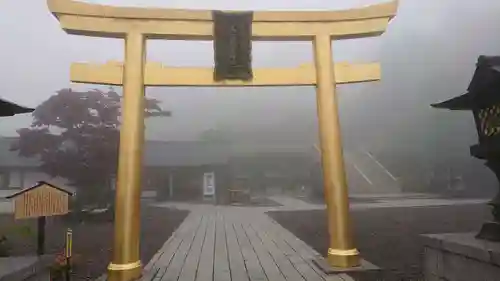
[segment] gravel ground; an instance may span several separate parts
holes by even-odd
[[[465,206],[453,206],[414,208],[381,208],[352,212],[356,243],[364,258],[384,269],[384,281],[408,281],[423,280],[421,270],[421,254],[423,247],[419,235],[431,233],[464,232],[474,232],[478,231],[483,221],[490,218],[489,207],[482,205],[469,205]],[[328,246],[328,238],[325,212],[320,210],[309,211],[269,212],[270,216],[320,253],[326,253]]]
[[[53,217],[48,219],[46,229],[46,253],[55,253],[63,250],[66,230],[69,226],[73,231],[73,259],[75,264],[73,280],[93,280],[104,273],[110,260],[113,237],[113,222],[86,222],[78,225],[65,223],[63,220]],[[144,264],[148,262],[188,214],[189,212],[165,208],[143,207],[141,215],[141,259]],[[1,214],[0,219],[0,235],[4,234],[8,237],[11,248],[11,255],[35,254],[36,250],[36,220],[21,220],[15,221],[12,214]],[[26,230],[26,226],[31,230],[31,235]]]

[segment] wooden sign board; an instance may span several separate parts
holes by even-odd
[[[34,218],[67,214],[69,209],[69,197],[73,195],[73,193],[67,190],[42,181],[31,187],[22,190],[6,198],[9,199],[13,199],[14,205],[14,210],[15,218],[18,219]]]

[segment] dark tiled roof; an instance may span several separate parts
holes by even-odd
[[[170,142],[160,141],[147,141],[145,146],[144,163],[145,166],[154,167],[183,166],[198,166],[212,164],[223,164],[227,162],[229,157],[229,148],[227,145],[204,142],[192,141],[174,141]],[[19,156],[17,151],[10,151],[10,147],[15,138],[0,138],[0,167],[38,167],[41,162],[34,158],[27,158]]]
[[[4,198],[9,199],[11,199],[29,191],[30,191],[44,185],[49,186],[53,188],[63,192],[71,196],[73,196],[74,193],[71,191],[65,188],[56,186],[44,181],[39,181],[39,182],[32,186],[21,190],[20,191],[6,197]]]
[[[472,80],[469,85],[466,93],[448,100],[438,103],[430,105],[436,108],[441,108],[453,110],[473,110],[488,107],[499,102],[500,98],[497,94],[498,90],[500,87],[500,56],[480,56],[476,65],[476,69],[473,75]]]
[[[0,98],[0,116],[12,116],[17,114],[33,112],[34,110],[33,108],[29,108],[21,106],[9,101]]]
[[[474,97],[468,93],[461,95],[445,101],[439,103],[431,104],[432,107],[437,108],[441,108],[453,110],[471,110],[474,103]]]
[[[285,143],[250,143],[240,142],[240,143],[231,145],[231,152],[233,156],[241,156],[245,157],[251,155],[260,155],[265,154],[270,156],[275,155],[284,155],[311,156],[315,151],[312,145],[297,144]]]
[[[302,157],[310,157],[314,158],[318,152],[310,145],[296,145],[274,144],[259,145],[253,144],[242,144],[232,145],[228,143],[220,143],[200,141],[147,141],[145,146],[144,159],[144,165],[150,167],[197,166],[216,164],[224,164],[228,162],[230,157],[247,157],[251,156],[258,157],[283,157],[284,155]],[[20,157],[17,151],[10,151],[10,145],[16,138],[0,138],[0,167],[36,167],[40,165],[39,161],[33,158],[28,158]]]
[[[148,141],[146,144],[144,159],[145,164],[150,167],[173,166],[199,166],[213,164],[222,164],[227,163],[229,156],[229,149],[228,144],[196,141],[171,141],[167,142],[159,141]]]

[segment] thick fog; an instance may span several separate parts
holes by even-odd
[[[459,158],[463,166],[478,162],[468,156],[468,146],[475,143],[476,137],[471,112],[451,112],[429,108],[430,104],[462,94],[470,81],[478,55],[500,55],[500,1],[494,0],[458,1],[454,0],[401,0],[397,16],[389,25],[387,32],[381,37],[334,42],[333,49],[335,61],[364,62],[379,61],[382,66],[382,82],[339,86],[341,116],[346,148],[362,147],[378,153],[388,162],[411,161],[415,167],[432,163],[428,168],[440,161],[449,162]],[[173,117],[148,120],[147,138],[153,140],[194,140],[205,130],[214,129],[228,132],[237,139],[257,139],[271,142],[298,142],[304,144],[315,144],[317,136],[315,93],[312,87],[284,87],[278,88],[151,88],[147,90],[148,96],[160,99],[163,107],[173,112]],[[123,42],[119,40],[70,36],[65,34],[48,10],[44,0],[27,1],[5,0],[0,2],[0,33],[2,37],[0,48],[1,73],[0,82],[1,97],[27,106],[35,107],[59,89],[67,87],[87,88],[85,85],[72,85],[69,81],[69,63],[80,61],[101,62],[123,59]],[[250,1],[206,0],[174,1],[148,0],[95,0],[87,2],[115,5],[134,5],[181,8],[254,10],[269,9],[344,9],[382,2],[372,0],[340,1],[310,0]],[[158,42],[148,42],[148,60],[176,66],[213,66],[212,42]],[[253,67],[293,66],[312,61],[312,46],[308,43],[267,43],[255,42]],[[16,129],[30,125],[31,115],[22,115],[5,119],[0,124],[0,135],[13,136]]]

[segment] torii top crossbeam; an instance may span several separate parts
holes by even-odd
[[[213,28],[214,24],[212,11],[204,10],[188,10],[153,8],[118,7],[84,3],[70,0],[47,0],[49,9],[60,22],[63,29],[71,34],[102,37],[123,38],[131,31],[138,32],[151,39],[206,40],[213,40]],[[357,38],[381,35],[397,12],[398,0],[387,3],[343,11],[253,11],[252,28],[252,40],[280,41],[284,40],[291,41],[295,40],[312,41],[316,35],[328,35],[335,39]],[[254,70],[254,80],[250,83],[243,81],[213,81],[213,68],[176,67],[164,66],[158,63],[146,62],[144,86],[284,86],[288,85],[305,86],[316,84],[314,65],[308,62],[296,68],[281,69],[275,68]],[[72,82],[113,85],[122,85],[123,62],[109,62],[103,65],[76,63],[71,66],[71,78]],[[380,80],[380,67],[378,63],[337,63],[335,65],[336,83],[353,83]]]
[[[47,0],[50,11],[57,17],[65,31],[71,34],[102,37],[115,37],[122,38],[129,30],[133,29],[151,38],[172,39],[213,40],[213,27],[212,12],[207,10],[190,10],[151,8],[117,7],[85,3],[69,0]],[[342,11],[256,11],[253,15],[253,25],[252,40],[266,40],[270,41],[287,40],[297,41],[302,40],[310,41],[315,34],[329,34],[335,39],[357,38],[373,36],[378,36],[384,32],[390,20],[395,16],[397,11],[398,0],[386,3]]]

